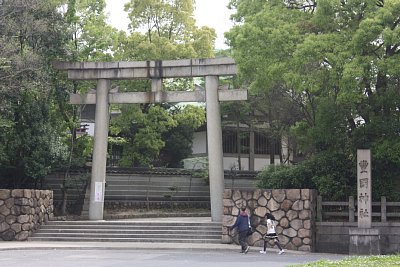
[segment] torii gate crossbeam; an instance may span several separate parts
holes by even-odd
[[[94,146],[90,190],[89,220],[103,220],[107,143],[109,120],[109,104],[116,103],[120,104],[127,103],[153,103],[176,102],[206,102],[207,128],[207,142],[209,167],[211,212],[212,221],[221,222],[223,213],[223,201],[224,179],[221,119],[219,101],[228,101],[247,100],[247,90],[218,90],[219,76],[230,76],[238,74],[233,58],[223,58],[195,59],[155,61],[123,62],[55,62],[53,65],[55,69],[67,71],[69,80],[97,80],[96,94],[91,93],[84,95],[70,94],[70,104],[96,104],[94,142]],[[171,92],[162,91],[162,79],[179,77],[205,77],[205,91]],[[151,92],[110,93],[111,81],[120,79],[152,79]]]

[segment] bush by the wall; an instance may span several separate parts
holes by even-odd
[[[349,195],[353,195],[356,191],[356,169],[355,160],[339,153],[321,153],[296,165],[288,165],[272,166],[261,172],[257,177],[258,181],[256,185],[260,188],[274,189],[285,188],[304,188],[317,189],[319,193],[324,199],[337,200],[347,199]]]

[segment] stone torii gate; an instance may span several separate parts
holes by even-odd
[[[107,146],[109,119],[109,104],[138,103],[192,102],[206,102],[207,138],[209,169],[211,212],[212,221],[222,222],[224,179],[221,119],[219,101],[247,100],[247,90],[219,90],[219,76],[229,76],[238,74],[233,58],[210,58],[208,59],[195,59],[152,61],[120,62],[78,62],[74,63],[64,62],[55,62],[53,65],[55,69],[67,71],[69,80],[97,80],[96,93],[91,93],[84,95],[70,94],[70,104],[96,104],[95,119],[94,144],[90,190],[89,220],[103,220]],[[205,91],[180,91],[168,92],[162,90],[162,79],[179,77],[205,77]],[[119,80],[121,79],[151,79],[151,92],[140,92],[110,93],[111,85],[111,80]]]

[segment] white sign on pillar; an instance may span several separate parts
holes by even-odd
[[[357,190],[358,222],[358,228],[371,228],[372,218],[372,214],[371,177],[371,154],[369,149],[358,149],[357,152]]]
[[[97,202],[102,202],[104,201],[103,192],[104,191],[103,188],[103,182],[95,182],[95,197],[94,201]]]

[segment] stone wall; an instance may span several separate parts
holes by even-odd
[[[4,189],[0,189],[0,241],[11,241],[15,240],[20,241],[27,240],[29,236],[45,222],[52,218],[53,214],[53,192],[49,190],[17,189],[12,190]]]
[[[238,237],[228,231],[228,226],[233,225],[237,217],[242,206],[247,206],[247,212],[251,217],[251,226],[256,230],[248,239],[249,244],[253,246],[263,246],[263,241],[262,236],[266,233],[267,229],[266,224],[266,214],[271,213],[277,219],[277,226],[276,228],[279,239],[284,248],[292,250],[307,251],[315,251],[315,224],[316,200],[317,194],[315,190],[305,189],[285,189],[267,190],[243,191],[226,189],[224,192],[224,200],[223,232],[222,243],[232,243]],[[273,246],[272,240],[271,242],[269,247]]]

